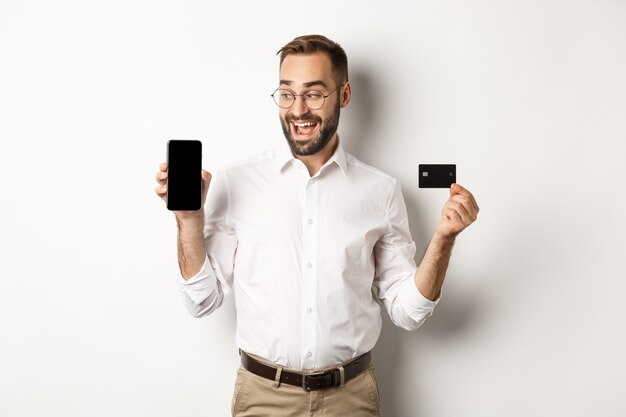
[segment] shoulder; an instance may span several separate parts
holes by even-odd
[[[346,160],[349,173],[357,179],[371,185],[375,185],[392,190],[396,187],[398,181],[396,178],[380,169],[363,162],[350,153],[346,152]]]
[[[276,167],[276,157],[277,151],[276,147],[272,147],[236,161],[230,162],[222,166],[215,171],[215,179],[225,187],[230,194],[241,192],[246,193],[256,189],[263,184],[271,184],[275,179],[278,170]]]
[[[247,157],[226,164],[220,167],[216,171],[216,176],[223,177],[228,177],[228,179],[235,179],[239,178],[246,179],[252,177],[267,176],[275,165],[276,155],[276,147],[272,147]]]
[[[222,166],[219,170],[224,172],[233,173],[268,166],[274,163],[277,148],[273,147],[239,160],[228,163]]]

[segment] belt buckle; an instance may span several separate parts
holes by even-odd
[[[302,380],[302,388],[306,391],[311,391],[318,390],[324,388],[320,386],[320,382],[328,380],[328,386],[332,386],[332,382],[333,372],[317,372],[319,373],[304,374]]]

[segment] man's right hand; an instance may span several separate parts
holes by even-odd
[[[200,271],[206,256],[205,244],[203,236],[204,206],[211,178],[211,174],[203,169],[201,173],[202,179],[202,206],[200,210],[196,211],[174,211],[176,218],[178,229],[178,260],[181,273],[186,281]],[[168,167],[166,163],[162,163],[156,176],[156,179],[159,185],[155,190],[156,194],[165,202],[167,201],[167,189]]]
[[[212,176],[208,171],[202,169],[201,175],[202,177],[202,195],[201,199],[202,203],[202,208],[197,211],[173,211],[178,221],[203,215],[203,209]],[[167,163],[160,163],[159,170],[156,175],[156,179],[159,185],[155,190],[156,194],[165,202],[167,202],[167,186],[168,168]]]

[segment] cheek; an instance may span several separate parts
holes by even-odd
[[[286,112],[281,112],[279,113],[280,123],[285,127],[286,127],[290,124],[289,123],[286,118],[287,114]]]

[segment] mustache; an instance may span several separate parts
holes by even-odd
[[[297,121],[302,122],[314,122],[320,124],[321,124],[321,118],[312,116],[294,117],[296,116],[287,116],[286,118],[285,116],[285,121],[289,123],[289,122],[293,122]]]

